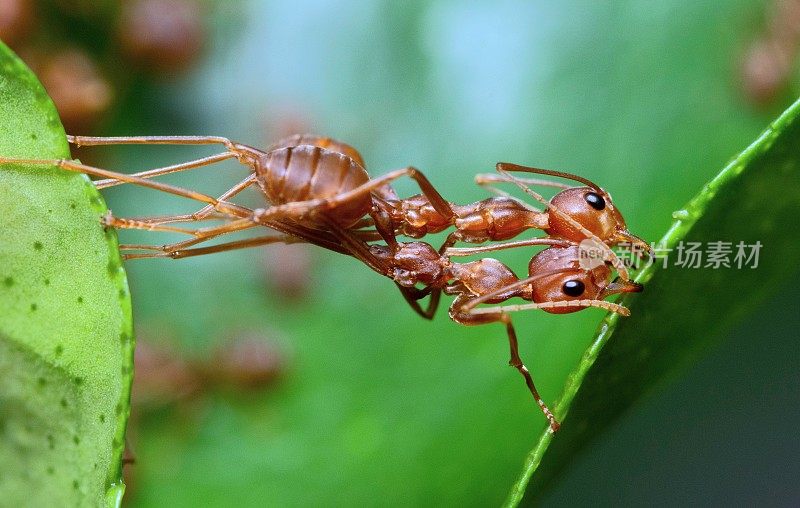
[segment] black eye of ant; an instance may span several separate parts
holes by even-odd
[[[578,297],[582,295],[585,290],[585,286],[581,281],[577,280],[569,280],[564,283],[562,287],[562,291],[567,295],[573,297]]]
[[[595,209],[599,211],[604,209],[606,205],[605,201],[602,196],[594,192],[590,192],[585,195],[585,199],[588,204]]]

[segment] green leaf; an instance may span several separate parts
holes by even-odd
[[[506,502],[508,506],[531,503],[549,486],[574,455],[644,394],[689,363],[769,294],[773,293],[798,268],[795,236],[780,225],[795,222],[800,212],[800,105],[799,100],[786,111],[763,133],[699,192],[684,208],[673,214],[675,221],[659,243],[670,261],[665,269],[660,261],[642,270],[636,278],[647,286],[644,294],[629,298],[632,315],[629,319],[610,314],[601,324],[595,339],[570,377],[556,413],[564,422],[557,436],[546,431],[529,455],[520,477]],[[710,242],[731,242],[733,260],[739,242],[762,245],[757,267],[702,268],[694,269],[674,267],[677,246],[700,241],[704,251]],[[687,408],[675,418],[691,418],[691,408]]]
[[[92,184],[84,176],[42,166],[25,167],[0,165],[0,215],[3,221],[0,231],[0,430],[0,498],[6,506],[90,506],[118,504],[124,488],[121,483],[121,460],[129,408],[133,343],[129,294],[114,231],[104,231],[98,219],[107,208]],[[55,108],[36,78],[8,48],[0,43],[0,154],[13,157],[48,158],[69,158],[69,148]]]

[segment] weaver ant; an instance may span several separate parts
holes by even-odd
[[[227,151],[183,163],[132,174],[117,173],[68,160],[49,160],[0,158],[0,163],[55,165],[63,169],[105,178],[94,182],[99,189],[123,183],[132,183],[207,203],[196,213],[134,219],[117,218],[110,214],[103,218],[105,226],[192,234],[192,239],[167,245],[122,245],[120,249],[151,252],[125,253],[125,258],[163,257],[180,258],[273,243],[307,242],[355,257],[375,271],[393,280],[414,310],[427,319],[433,318],[441,292],[456,296],[449,313],[452,320],[467,325],[500,322],[506,324],[511,350],[511,364],[522,373],[530,390],[555,432],[559,425],[540,397],[517,351],[517,340],[508,312],[532,308],[561,313],[592,306],[627,315],[626,308],[603,300],[608,295],[642,290],[640,285],[629,281],[626,270],[608,246],[625,241],[647,246],[643,241],[630,234],[606,191],[588,180],[564,173],[503,163],[497,164],[501,179],[483,178],[484,185],[501,180],[514,183],[548,207],[542,212],[504,194],[461,207],[445,200],[420,171],[410,166],[370,180],[359,152],[346,144],[317,136],[293,136],[264,151],[215,136],[172,136],[104,138],[68,136],[70,143],[77,145],[142,144],[222,144]],[[195,168],[234,158],[253,172],[218,198],[149,179],[156,176]],[[502,262],[490,258],[465,264],[452,262],[449,257],[531,245],[551,246],[531,259],[528,278],[521,280]],[[526,181],[509,175],[510,171],[538,173],[577,180],[587,187],[565,187],[549,202],[529,188]],[[609,282],[611,271],[605,263],[592,267],[582,267],[577,243],[590,238],[603,248],[605,261],[618,269],[622,282]],[[263,226],[282,233],[202,247],[195,245],[227,233]],[[551,237],[466,249],[451,248],[456,241],[476,242],[507,240],[528,229],[544,229]],[[256,184],[272,207],[252,209],[231,203],[229,199]],[[451,227],[455,227],[439,250],[424,242],[400,243],[395,238],[399,234],[418,238]],[[423,193],[400,200],[388,184],[405,175],[416,181]],[[194,229],[178,228],[175,223],[203,221],[223,218],[223,225]],[[530,300],[530,304],[475,309],[480,303],[500,303],[514,297]],[[422,309],[417,301],[430,295],[428,309]],[[368,244],[381,239],[387,244]]]
[[[540,309],[552,313],[569,313],[588,307],[598,307],[627,316],[629,312],[626,307],[602,299],[615,294],[642,291],[642,285],[628,281],[610,281],[611,269],[605,264],[586,269],[580,260],[580,247],[562,239],[538,238],[488,246],[469,248],[448,248],[442,255],[429,244],[422,242],[398,243],[396,248],[378,244],[370,246],[372,251],[379,259],[386,259],[392,267],[391,277],[401,286],[415,289],[415,284],[421,284],[428,289],[434,288],[456,297],[448,310],[451,320],[464,325],[474,325],[501,322],[506,326],[510,349],[510,364],[522,374],[529,389],[548,421],[553,432],[557,431],[560,425],[539,394],[528,370],[519,355],[517,337],[508,312],[530,309]],[[449,257],[470,255],[508,248],[548,244],[548,247],[532,257],[528,267],[528,277],[520,280],[508,266],[492,257],[466,263],[454,263]],[[517,297],[533,302],[529,304],[476,308],[479,304],[496,304]]]

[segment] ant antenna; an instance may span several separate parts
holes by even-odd
[[[604,309],[618,314],[624,316],[630,316],[630,311],[627,307],[614,303],[601,300],[593,300],[587,299],[585,300],[558,301],[512,305],[473,309],[469,311],[472,314],[493,314],[534,309],[581,307],[594,307]]]
[[[598,191],[603,192],[603,190],[595,183],[583,177],[569,173],[558,171],[518,165],[511,163],[500,162],[496,165],[498,172],[502,173],[506,169],[513,171],[527,172],[537,174],[541,174],[568,179],[582,183]]]
[[[444,256],[449,257],[460,257],[520,247],[545,245],[553,247],[560,247],[565,248],[576,245],[574,242],[555,238],[535,238],[531,239],[506,242],[477,247],[450,247],[445,250]]]

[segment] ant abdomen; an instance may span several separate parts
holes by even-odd
[[[346,154],[311,145],[300,145],[275,149],[258,157],[255,166],[256,180],[270,203],[277,205],[329,198],[335,198],[368,182],[370,178],[363,166]],[[356,224],[372,208],[372,201],[369,194],[365,194],[359,198],[349,200],[337,207],[335,214],[330,214],[329,218],[344,228],[348,228]],[[311,215],[303,221],[305,225],[325,229],[324,224]]]
[[[310,134],[296,134],[283,138],[269,147],[266,152],[282,148],[293,147],[304,145],[316,146],[331,151],[343,154],[351,158],[362,167],[367,168],[362,156],[355,148],[348,144],[336,140],[332,138]]]

